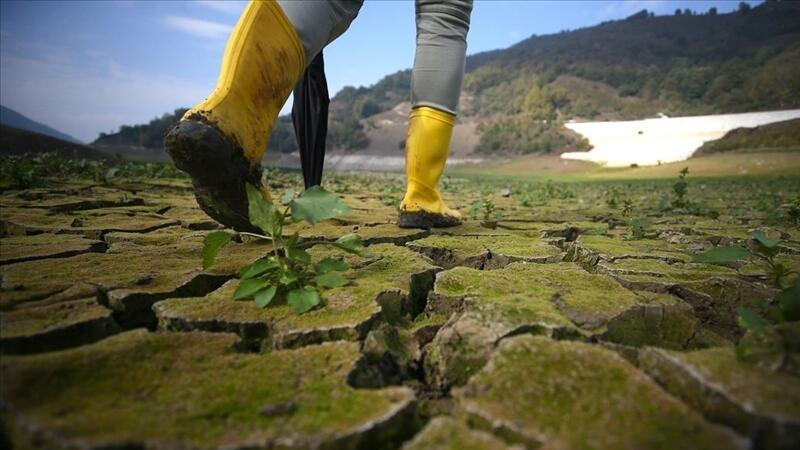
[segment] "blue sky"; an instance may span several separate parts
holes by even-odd
[[[116,131],[121,124],[142,123],[181,106],[190,106],[203,98],[213,88],[227,36],[244,6],[244,1],[29,1],[5,0],[0,3],[0,103],[27,116],[88,142],[94,140],[100,132]],[[623,18],[645,7],[658,15],[672,14],[676,8],[688,8],[703,13],[713,6],[724,12],[736,9],[738,2],[725,0],[523,1],[476,0],[468,40],[468,54],[509,46],[533,34],[546,34],[593,25],[603,21]],[[327,75],[332,95],[346,85],[370,85],[389,73],[411,67],[414,53],[414,6],[411,0],[368,0],[348,32],[325,49]]]

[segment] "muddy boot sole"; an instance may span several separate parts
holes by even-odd
[[[433,228],[443,228],[456,226],[462,224],[461,220],[455,217],[441,214],[432,213],[425,211],[418,211],[412,212],[404,211],[400,211],[398,217],[398,226],[402,228],[420,228],[424,229]]]
[[[214,125],[201,118],[193,117],[180,122],[166,135],[164,143],[166,151],[179,169],[189,174],[192,180],[196,200],[203,211],[217,222],[239,231],[261,232],[249,222],[248,203],[245,187],[246,182],[260,188],[262,171],[260,165],[251,165],[244,155],[243,150],[229,139]]]

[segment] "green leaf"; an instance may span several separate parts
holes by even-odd
[[[739,307],[737,310],[737,324],[742,328],[754,331],[759,331],[763,329],[766,323],[762,317],[758,313],[751,309],[746,307]]]
[[[779,299],[781,307],[781,315],[783,320],[789,322],[796,321],[800,321],[800,276],[797,276],[789,287],[783,290],[779,296]]]
[[[294,198],[296,193],[293,189],[288,189],[290,190],[285,191],[282,197],[281,198],[281,203],[284,205],[288,205]]]
[[[206,236],[204,239],[204,244],[202,254],[203,261],[202,262],[203,269],[206,269],[212,265],[219,250],[229,243],[234,235],[224,231],[214,231]]]
[[[292,307],[296,313],[303,313],[308,311],[318,304],[319,304],[320,300],[318,292],[312,286],[305,286],[302,288],[294,289],[287,294],[287,301]]]
[[[260,258],[254,262],[240,269],[239,274],[240,278],[245,279],[256,277],[270,271],[274,270],[279,267],[276,262],[270,258]]]
[[[349,213],[351,209],[334,194],[328,192],[319,186],[314,186],[305,191],[299,198],[295,199],[290,203],[291,211],[293,217],[305,220],[310,223],[314,224],[320,221],[343,215]]]
[[[295,261],[306,265],[311,263],[311,257],[309,253],[302,249],[294,248],[296,247],[287,248],[287,257]]]
[[[755,230],[752,234],[753,238],[765,247],[769,249],[775,248],[780,243],[780,239],[771,239],[767,236],[765,232],[761,230]]]
[[[314,280],[318,286],[325,288],[334,288],[343,286],[349,283],[349,280],[341,274],[334,272],[329,272],[324,274],[316,276]]]
[[[314,269],[317,274],[324,274],[333,271],[346,271],[348,267],[347,263],[336,259],[330,258],[326,258],[314,265]]]
[[[275,296],[278,287],[273,285],[266,288],[262,289],[255,293],[253,297],[256,305],[261,308],[263,308],[267,306]]]
[[[246,188],[248,200],[248,212],[251,223],[262,230],[266,234],[273,236],[280,235],[282,224],[282,216],[277,210],[273,204],[265,200],[263,196],[259,190],[251,185],[247,183]]]
[[[698,254],[694,256],[694,261],[698,262],[713,263],[724,263],[738,261],[746,258],[752,255],[750,251],[743,247],[736,245],[731,246],[717,247],[710,250]]]
[[[245,279],[240,281],[236,290],[234,294],[234,300],[239,300],[251,297],[255,293],[264,288],[269,284],[268,280],[254,278],[252,279]]]
[[[279,283],[283,285],[288,286],[298,281],[299,278],[295,275],[290,273],[283,273],[279,279]]]
[[[360,254],[363,252],[364,248],[362,241],[359,235],[354,233],[350,233],[343,236],[338,239],[332,244],[338,248],[347,252],[355,254]]]
[[[311,256],[307,252],[302,249],[296,247],[299,235],[296,231],[285,243],[286,256],[292,260],[303,264],[307,265],[311,263]]]

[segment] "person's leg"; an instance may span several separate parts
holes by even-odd
[[[270,132],[280,110],[308,64],[324,46],[344,32],[358,12],[363,0],[304,1],[265,1],[251,0],[236,25],[227,44],[217,85],[209,97],[188,111],[177,125],[165,138],[165,148],[179,168],[190,173],[198,202],[207,214],[225,225],[242,230],[251,230],[245,187],[249,183],[262,188],[260,161],[269,139]]]
[[[466,40],[473,0],[452,0],[447,2],[434,0],[416,0],[417,45],[412,76],[412,110],[410,114],[406,143],[406,165],[407,189],[400,208],[398,224],[402,227],[432,227],[451,226],[460,223],[460,214],[444,205],[438,189],[438,182],[446,163],[452,132],[456,117],[465,64]]]

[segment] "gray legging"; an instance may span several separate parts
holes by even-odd
[[[412,106],[430,106],[453,114],[457,114],[458,100],[463,78],[467,37],[473,0],[416,0],[415,4],[417,33],[415,58],[412,73]],[[309,0],[278,0],[279,4],[297,31],[306,53],[306,61],[310,63],[320,50],[341,35],[355,18],[363,4],[363,0],[331,0],[327,1]]]

